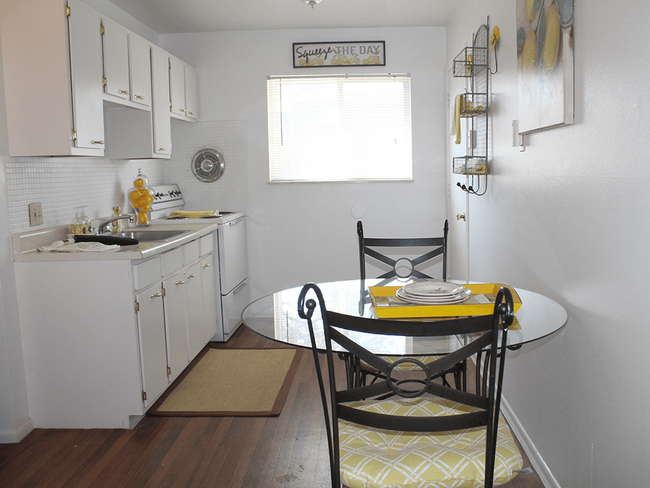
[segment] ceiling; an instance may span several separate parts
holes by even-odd
[[[446,26],[447,15],[455,0],[324,0],[312,9],[301,0],[108,0],[113,4],[159,34],[207,32],[214,31],[331,28],[409,27],[414,26]]]

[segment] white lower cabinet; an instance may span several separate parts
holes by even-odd
[[[189,353],[191,357],[195,357],[210,339],[205,337],[204,329],[205,313],[204,315],[203,297],[200,268],[199,262],[196,262],[185,270],[185,278],[186,284],[185,288],[187,303],[187,324]]]
[[[146,406],[150,406],[155,398],[159,397],[168,385],[166,342],[165,328],[160,326],[163,319],[163,302],[160,284],[157,284],[135,295],[136,302],[138,306],[137,318],[141,355],[141,365],[143,381],[143,401]]]
[[[106,259],[33,262],[15,262],[15,269],[31,417],[36,428],[131,428],[187,366],[213,336],[217,326],[213,305],[218,303],[219,291],[206,270],[213,270],[212,249],[199,252],[199,240],[143,261]],[[216,241],[212,233],[205,242]]]
[[[188,351],[186,309],[187,309],[186,300],[184,275],[182,271],[179,271],[163,281],[165,317],[164,324],[167,332],[168,344],[167,350],[169,370],[170,376],[169,380],[173,382],[189,363]]]

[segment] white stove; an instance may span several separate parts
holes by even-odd
[[[183,196],[177,184],[153,186],[154,196],[154,201],[151,205],[151,225],[187,224],[218,224],[216,235],[215,248],[218,252],[215,258],[215,265],[218,261],[218,280],[219,296],[215,297],[220,310],[218,314],[220,321],[217,334],[212,341],[227,341],[241,324],[241,313],[250,300],[250,296],[247,277],[248,273],[246,225],[244,212],[238,211],[220,211],[214,215],[197,218],[179,217],[170,215],[173,211],[186,210]],[[215,209],[196,209],[200,210],[217,210]]]
[[[244,217],[244,213],[240,211],[219,211],[215,215],[196,218],[191,218],[180,216],[170,216],[173,211],[188,210],[184,208],[185,202],[181,190],[177,184],[156,186],[152,187],[154,194],[154,201],[151,205],[151,215],[152,225],[161,224],[170,224],[179,223],[184,224],[191,223],[193,224],[200,223],[213,224],[211,223],[223,224]],[[216,211],[218,209],[207,209]]]

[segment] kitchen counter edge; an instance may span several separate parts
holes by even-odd
[[[118,251],[88,252],[39,252],[37,248],[49,245],[58,240],[66,239],[69,231],[69,226],[54,227],[12,234],[12,253],[14,262],[39,262],[97,260],[141,260],[150,258],[181,246],[218,230],[218,224],[203,224],[188,224],[156,225],[155,230],[181,230],[186,231],[177,238],[161,241],[142,242],[136,245],[122,246]]]

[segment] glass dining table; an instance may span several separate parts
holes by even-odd
[[[311,348],[311,344],[307,322],[298,315],[298,298],[303,286],[283,290],[264,296],[250,303],[242,312],[243,323],[252,330],[263,336],[272,340],[300,347]],[[557,302],[543,295],[519,288],[514,288],[522,303],[515,315],[515,321],[508,331],[506,346],[510,349],[518,349],[523,345],[549,336],[557,332],[566,325],[568,318],[566,310]],[[421,356],[447,354],[461,347],[468,338],[460,334],[453,338],[386,336],[372,334],[343,332],[349,334],[353,340],[375,354],[391,356]],[[321,290],[328,310],[345,314],[373,318],[377,318],[369,293],[369,287],[378,285],[387,286],[403,286],[405,282],[397,280],[390,282],[378,279],[367,279],[317,283]],[[319,349],[324,349],[324,340],[321,334],[316,333],[316,338]],[[323,329],[318,324],[320,315],[317,309],[315,327],[316,332]],[[460,280],[453,282],[463,284]]]

